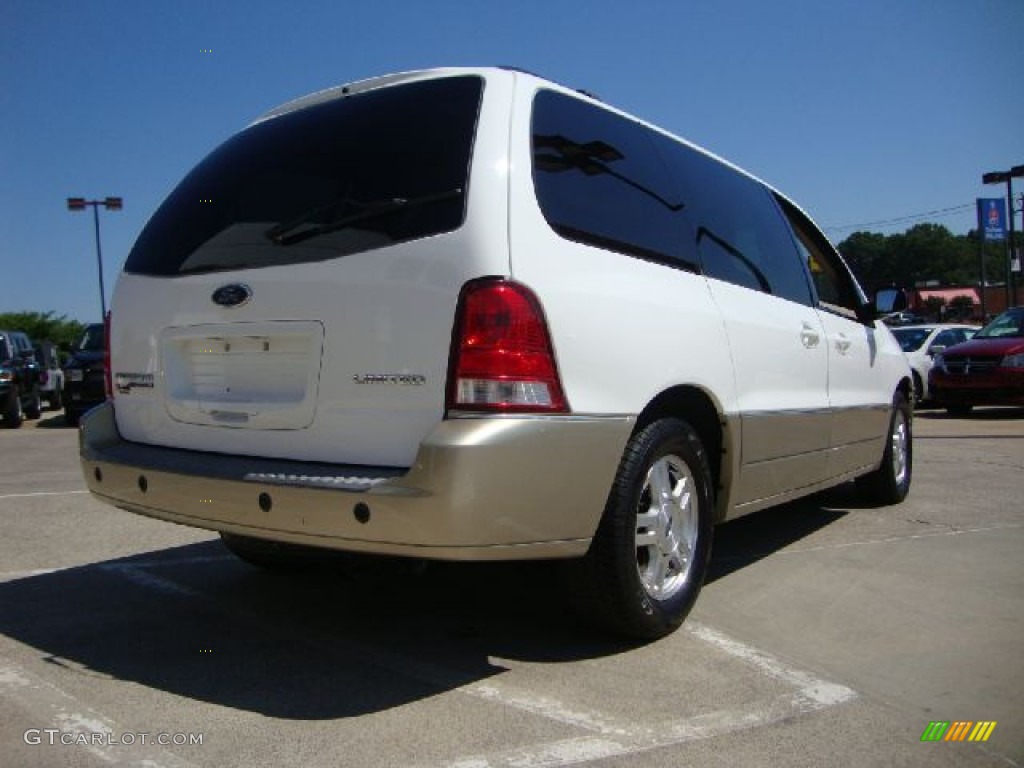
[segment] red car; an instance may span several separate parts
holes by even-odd
[[[965,415],[976,405],[1024,405],[1024,306],[1006,310],[976,334],[971,340],[948,348],[934,357],[934,365],[929,376],[929,389],[934,402],[944,406],[951,415]]]

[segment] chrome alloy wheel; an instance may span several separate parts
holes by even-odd
[[[903,411],[897,410],[892,432],[890,436],[893,477],[897,485],[902,485],[906,480],[908,469],[909,432],[906,415]]]
[[[698,536],[698,497],[695,486],[695,480],[687,464],[680,458],[672,454],[661,457],[653,463],[646,475],[636,514],[636,553],[638,573],[645,590],[650,597],[660,600],[669,599],[683,587],[690,571]]]

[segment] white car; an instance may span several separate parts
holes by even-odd
[[[51,342],[41,342],[35,346],[36,358],[41,368],[40,387],[41,397],[47,402],[51,409],[60,409],[62,404],[62,394],[64,390],[64,374],[59,363],[59,355],[56,345]]]
[[[919,403],[928,401],[930,397],[928,386],[928,375],[933,365],[934,355],[953,345],[969,340],[980,329],[976,326],[935,323],[903,326],[890,329],[893,333],[907,357],[912,369],[915,399]]]
[[[113,297],[110,339],[112,399],[83,418],[80,457],[89,488],[101,500],[140,514],[219,531],[230,550],[261,566],[286,563],[308,547],[414,558],[457,560],[566,558],[574,600],[583,613],[615,631],[650,639],[674,630],[693,606],[708,567],[713,524],[856,478],[882,504],[902,501],[912,481],[911,375],[907,360],[835,250],[807,216],[780,192],[689,143],[577,91],[510,69],[444,69],[387,76],[319,92],[275,109],[223,144],[193,170],[153,215],[128,257]]]

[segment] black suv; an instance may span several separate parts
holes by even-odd
[[[40,369],[36,361],[32,343],[25,333],[14,331],[0,331],[0,407],[4,426],[11,428],[20,427],[25,417],[36,419],[41,416]]]
[[[106,393],[104,363],[105,351],[105,338],[104,325],[100,323],[88,325],[80,341],[71,351],[72,355],[64,367],[64,380],[63,401],[66,423],[76,426],[81,415],[93,407],[106,401]]]

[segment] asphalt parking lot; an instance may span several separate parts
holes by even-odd
[[[864,508],[850,486],[727,524],[717,530],[712,575],[683,630],[649,646],[624,644],[577,625],[557,588],[558,565],[443,565],[354,579],[328,566],[298,575],[265,574],[236,560],[208,533],[139,518],[91,500],[78,473],[75,432],[56,414],[0,434],[0,760],[3,766],[408,766],[439,768],[595,766],[1003,766],[1024,764],[1024,417],[1022,409],[980,409],[966,420],[924,410],[915,420],[915,476],[910,498],[898,507]],[[996,722],[987,742],[921,741],[931,721]]]

